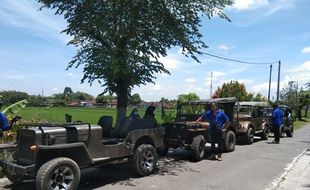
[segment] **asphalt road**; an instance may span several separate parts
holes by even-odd
[[[235,151],[230,153],[223,154],[223,161],[211,161],[206,159],[196,163],[191,161],[191,156],[188,151],[180,150],[169,151],[168,157],[159,159],[158,167],[154,175],[146,177],[136,177],[129,163],[105,166],[100,168],[94,168],[83,170],[79,190],[86,190],[94,189],[101,190],[114,190],[148,189],[165,190],[170,189],[181,190],[185,189],[196,190],[206,190],[210,189],[215,190],[238,190],[242,189],[253,190],[262,190],[266,189],[270,190],[279,189],[278,183],[281,181],[284,175],[305,150],[310,147],[310,125],[296,131],[293,138],[282,138],[280,144],[272,144],[273,137],[271,135],[267,141],[257,140],[253,145],[237,145]],[[5,179],[0,179],[0,189],[24,189],[34,190],[35,182],[28,182],[18,185],[13,185]],[[209,145],[205,148],[209,151]]]

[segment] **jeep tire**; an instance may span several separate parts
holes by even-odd
[[[68,158],[62,157],[58,158],[56,158],[49,161],[42,165],[39,170],[36,177],[36,184],[37,190],[63,189],[69,190],[73,190],[77,189],[79,184],[80,178],[80,170],[78,165],[72,160]]]
[[[206,142],[203,136],[201,135],[197,135],[199,136],[194,137],[192,143],[191,148],[193,155],[194,162],[195,161],[199,161],[203,159],[205,154],[205,146]]]
[[[289,137],[293,137],[294,131],[292,126],[290,129],[286,131],[286,136]]]
[[[269,128],[267,127],[266,126],[261,134],[261,140],[268,140],[269,134]]]
[[[224,148],[225,152],[232,152],[235,148],[236,141],[236,137],[235,133],[231,130],[230,130],[225,134],[224,143]]]
[[[245,140],[246,144],[253,144],[254,140],[254,132],[253,128],[249,128],[245,137]]]
[[[156,166],[158,157],[156,150],[152,145],[148,144],[141,144],[134,152],[133,159],[133,163],[134,169],[138,175],[142,176],[146,176],[152,174]]]

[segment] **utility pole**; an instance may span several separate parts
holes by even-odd
[[[281,62],[279,59],[278,72],[278,77],[277,90],[277,102],[279,102],[279,95],[280,81],[280,74]]]
[[[210,98],[212,98],[212,82],[213,78],[212,80],[213,76],[213,71],[211,71],[211,78],[210,91]]]
[[[268,101],[270,101],[270,96],[271,82],[272,68],[272,64],[270,64],[270,69],[269,82],[268,96]]]

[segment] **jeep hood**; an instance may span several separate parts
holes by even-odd
[[[239,116],[239,121],[247,121],[251,120],[251,116],[247,114],[239,114],[238,118]],[[235,113],[234,118],[237,119],[237,114],[236,115]]]

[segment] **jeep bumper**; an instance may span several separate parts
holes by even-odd
[[[4,167],[5,174],[16,175],[21,177],[34,176],[35,176],[35,168],[36,168],[35,164],[24,166],[20,165],[10,162],[6,161],[2,161],[3,169]]]

